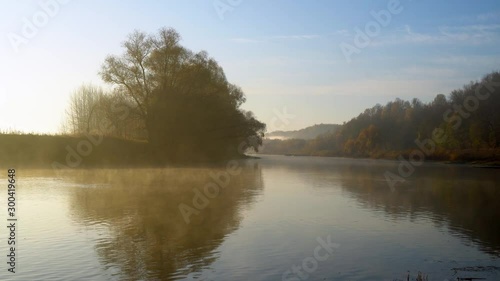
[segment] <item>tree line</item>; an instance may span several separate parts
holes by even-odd
[[[454,90],[447,96],[439,93],[431,102],[425,103],[416,98],[406,101],[398,98],[388,103],[384,106],[378,104],[345,123],[335,132],[319,136],[312,140],[266,140],[260,153],[335,156],[372,157],[393,157],[417,147],[416,142],[431,139],[438,133],[443,136],[430,158],[453,159],[455,154],[461,151],[476,151],[498,149],[500,145],[500,72],[491,72],[478,81],[471,82],[458,89]]]
[[[147,141],[148,146],[157,158],[172,161],[221,159],[236,156],[248,149],[257,149],[261,145],[265,130],[265,124],[257,120],[252,112],[241,109],[241,105],[246,101],[243,91],[236,85],[229,83],[221,66],[204,51],[193,52],[180,44],[181,37],[178,32],[170,28],[162,28],[155,35],[137,31],[131,33],[122,45],[124,53],[117,55],[111,55],[106,58],[99,73],[102,79],[112,87],[107,91],[92,85],[83,85],[72,94],[63,127],[64,132],[76,135],[87,134],[95,134]]]

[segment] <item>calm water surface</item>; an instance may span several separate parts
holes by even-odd
[[[0,280],[277,280],[405,280],[408,270],[414,277],[419,270],[428,274],[431,280],[454,280],[458,277],[484,277],[488,280],[500,280],[500,170],[471,168],[457,165],[427,164],[417,168],[412,177],[392,190],[384,180],[384,171],[396,171],[398,163],[393,161],[302,157],[262,156],[262,158],[238,162],[229,175],[226,167],[196,167],[190,168],[91,170],[63,172],[18,170],[18,272],[14,275],[7,272],[6,257],[0,268]],[[205,208],[194,209],[187,224],[179,209],[179,205],[193,207],[193,197]],[[200,199],[194,190],[202,191],[206,187],[213,192],[218,181],[223,187],[212,198]],[[321,240],[336,244],[331,253],[320,247],[322,260],[312,258]],[[2,255],[7,252],[7,244],[2,237],[0,248]],[[6,196],[0,196],[0,206],[6,206]],[[6,223],[6,210],[0,212],[0,219]],[[301,271],[294,275],[292,267]],[[0,234],[7,237],[5,228]]]

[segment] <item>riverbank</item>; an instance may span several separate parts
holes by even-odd
[[[24,168],[118,168],[144,167],[183,166],[214,164],[225,165],[228,160],[253,158],[246,155],[236,155],[227,159],[208,159],[200,157],[200,159],[181,162],[179,161],[174,162],[159,158],[159,154],[151,150],[147,141],[142,141],[112,137],[93,135],[72,136],[66,135],[7,134],[0,134],[0,167],[5,168],[11,167]]]
[[[111,166],[116,167],[142,165],[148,164],[148,156],[147,143],[143,141],[135,141],[111,137],[93,136],[40,135],[30,134],[0,134],[0,167],[9,167],[42,168],[66,168],[104,167]]]
[[[278,153],[263,153],[266,154],[273,155],[296,156],[336,157],[342,157],[360,159],[372,159],[395,160],[400,160],[400,156],[407,160],[411,157],[417,161],[420,161],[419,154],[424,156],[423,160],[426,162],[438,162],[452,164],[466,164],[474,167],[487,168],[500,168],[500,149],[475,149],[449,150],[437,149],[433,153],[425,154],[419,150],[391,151],[379,151],[368,154],[340,154],[327,151],[323,151],[312,153],[288,153],[284,154]]]
[[[398,160],[401,156],[406,159],[413,158],[419,160],[417,154],[421,153],[425,156],[424,161],[441,162],[452,164],[464,164],[476,166],[500,167],[500,149],[468,149],[454,150],[436,149],[433,153],[427,154],[423,154],[423,152],[419,150],[410,150],[398,152],[399,151],[393,151],[379,155],[371,155],[371,157],[369,158],[382,159]]]
[[[0,134],[0,167],[47,168],[79,168],[112,167],[116,168],[125,167],[153,167],[166,165],[166,161],[157,158],[155,153],[151,152],[147,142],[113,137],[93,136],[44,135],[26,134]],[[437,150],[433,153],[425,156],[424,161],[460,164],[465,164],[482,168],[500,168],[500,149],[468,149],[451,151],[445,150]],[[332,157],[364,158],[375,159],[397,160],[401,156],[407,160],[414,151],[401,151],[379,152],[366,155],[349,155],[321,152],[309,154],[299,153],[284,154],[288,156],[309,156]],[[175,163],[175,165],[187,165],[225,162],[229,159],[219,159],[215,161],[207,160],[187,163]],[[251,158],[260,155],[255,153],[254,156],[238,155],[232,159],[240,159]],[[277,153],[273,155],[285,155]]]

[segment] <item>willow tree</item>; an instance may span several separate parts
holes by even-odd
[[[157,155],[176,160],[192,159],[201,157],[210,159],[230,156],[252,147],[256,149],[261,144],[265,125],[254,118],[253,113],[243,111],[240,107],[245,101],[245,96],[240,88],[228,82],[223,70],[214,59],[209,57],[205,51],[195,53],[179,44],[180,36],[175,30],[163,28],[156,34],[148,34],[136,31],[131,34],[123,44],[124,53],[118,56],[113,55],[106,58],[101,71],[103,80],[114,85],[134,103],[138,113],[148,132],[148,140]]]

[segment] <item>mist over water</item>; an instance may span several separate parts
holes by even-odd
[[[496,169],[476,169],[459,165],[425,164],[417,169],[414,176],[392,190],[385,181],[384,171],[397,167],[398,162],[378,160],[359,160],[336,158],[264,156],[260,159],[238,161],[239,174],[230,175],[228,184],[202,208],[186,222],[179,209],[181,203],[192,207],[196,188],[201,192],[208,183],[217,183],[214,176],[228,171],[225,166],[201,166],[180,168],[71,170],[56,175],[53,171],[19,170],[18,196],[19,206],[19,272],[14,280],[282,280],[284,273],[313,255],[319,238],[326,240],[328,236],[338,247],[310,273],[303,271],[308,280],[404,280],[408,270],[415,276],[418,271],[426,272],[432,280],[454,279],[458,276],[487,277],[494,281],[500,277],[500,237],[500,213],[497,207],[499,175]],[[490,270],[463,273],[464,267],[486,268]],[[0,272],[0,280],[9,280],[5,272]],[[3,196],[0,204],[6,204]]]

